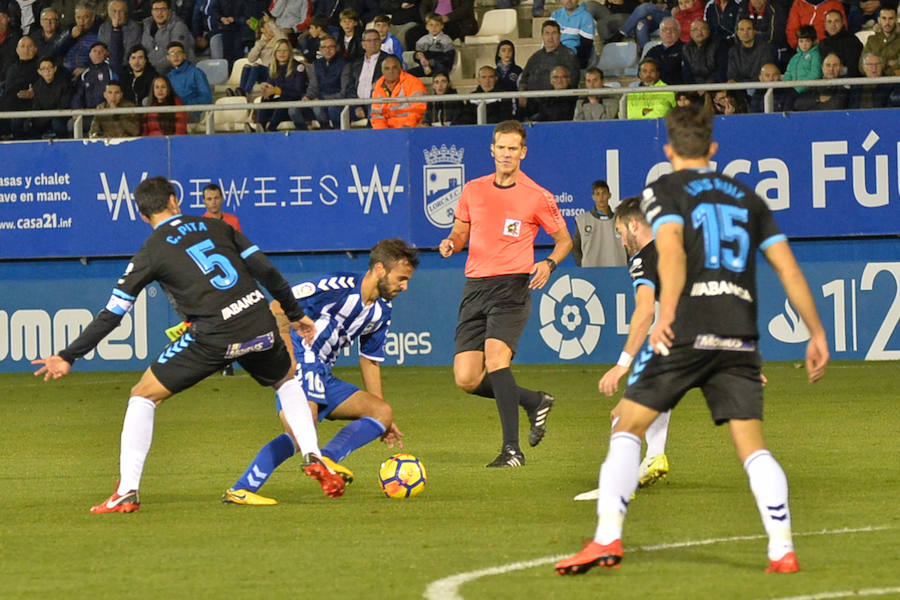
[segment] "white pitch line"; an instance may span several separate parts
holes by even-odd
[[[432,582],[426,588],[422,596],[427,600],[464,600],[458,589],[463,585],[486,576],[499,575],[554,563],[570,555],[564,554],[511,563],[494,567],[452,575]],[[766,534],[738,536],[666,543],[625,549],[629,552],[638,551],[655,551],[679,548],[702,546],[730,542],[766,539]],[[891,526],[870,526],[859,528],[848,528],[799,533],[794,533],[795,537],[822,535],[834,535],[880,531],[895,528]],[[782,600],[808,600],[805,596]],[[811,596],[809,600],[817,597]],[[834,596],[840,598],[845,596]]]
[[[900,593],[900,587],[891,587],[889,588],[870,588],[864,589],[829,592],[824,592],[806,595],[794,596],[779,598],[773,600],[828,600],[844,598],[854,598],[872,596],[879,596],[896,593]]]

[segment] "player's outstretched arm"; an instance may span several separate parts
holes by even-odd
[[[461,252],[465,247],[468,242],[470,230],[470,224],[455,218],[453,227],[449,236],[440,242],[439,251],[442,257],[447,258],[451,256],[454,252]]]
[[[677,305],[686,281],[686,256],[683,244],[683,225],[673,222],[661,224],[656,232],[656,244],[659,257],[657,266],[660,283],[660,316],[650,336],[650,343],[656,353],[662,352],[661,348],[668,349],[672,345],[674,338],[672,327],[675,317]]]
[[[33,373],[36,376],[44,375],[44,381],[48,381],[51,379],[58,379],[68,374],[72,365],[67,361],[58,355],[53,355],[44,359],[34,359],[31,364],[39,364],[43,366]]]
[[[606,372],[600,380],[598,386],[600,392],[608,396],[613,395],[618,389],[618,384],[621,377],[627,373],[633,359],[646,339],[655,314],[655,298],[654,291],[650,285],[640,284],[635,295],[636,305],[629,324],[629,334],[622,352],[616,364]]]
[[[564,226],[551,235],[555,242],[554,248],[550,255],[545,259],[539,261],[534,264],[531,271],[532,278],[529,284],[530,289],[542,289],[549,279],[551,273],[562,260],[571,252],[573,245],[572,240],[567,228]]]
[[[765,256],[777,273],[788,298],[800,315],[811,335],[806,352],[806,365],[810,382],[814,382],[823,376],[829,359],[829,353],[827,339],[807,282],[787,242],[779,241],[765,249]]]

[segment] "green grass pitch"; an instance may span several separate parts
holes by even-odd
[[[880,590],[880,597],[900,598],[900,478],[898,464],[900,366],[896,363],[833,363],[821,384],[807,385],[804,372],[787,363],[767,364],[766,432],[769,445],[789,475],[796,547],[803,571],[792,575],[767,575],[763,529],[742,468],[734,456],[726,429],[713,427],[701,397],[693,391],[673,413],[668,449],[670,477],[637,495],[626,521],[624,562],[619,570],[595,569],[582,577],[557,577],[551,557],[577,552],[594,531],[595,505],[571,497],[596,486],[597,469],[607,450],[609,400],[595,391],[602,368],[571,365],[513,366],[521,385],[553,392],[559,398],[542,445],[525,451],[528,465],[519,469],[484,469],[499,450],[499,426],[493,402],[457,391],[449,368],[392,367],[384,370],[385,392],[405,437],[405,450],[420,457],[428,469],[428,487],[419,499],[385,499],[377,485],[377,466],[392,452],[378,442],[362,448],[345,461],[358,477],[342,499],[328,499],[293,459],[276,472],[263,492],[280,500],[277,507],[224,506],[219,499],[263,444],[280,432],[272,395],[241,372],[234,378],[215,376],[164,403],[157,413],[154,443],[143,475],[141,511],[133,515],[91,515],[87,508],[109,496],[117,479],[119,435],[129,389],[137,381],[138,373],[77,373],[47,384],[27,374],[0,375],[0,598],[348,598],[420,599],[431,582],[459,574],[534,560],[537,566],[477,577],[458,586],[433,588],[437,598],[593,599],[604,598],[748,599],[783,598],[860,590]],[[319,427],[323,446],[341,424],[326,422]],[[339,369],[339,375],[358,383],[358,369]],[[664,547],[659,545],[708,540],[705,544]],[[527,438],[527,419],[522,417],[523,441]]]

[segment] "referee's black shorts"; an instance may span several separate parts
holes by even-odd
[[[761,376],[762,357],[756,349],[749,351],[717,350],[699,350],[690,345],[672,347],[668,356],[654,353],[648,343],[637,356],[623,397],[660,412],[674,408],[685,394],[692,388],[700,388],[704,396],[714,422],[720,425],[732,419],[763,419],[763,396]]]
[[[221,336],[198,333],[190,330],[166,346],[150,367],[152,372],[164,387],[174,394],[189,388],[210,375],[219,372],[227,365],[234,361],[238,362],[257,382],[264,386],[271,386],[280,381],[290,372],[291,358],[278,331],[274,329],[246,339],[235,340]]]
[[[531,306],[531,298],[528,286],[529,274],[514,274],[480,278],[467,278],[459,310],[458,323],[455,336],[455,353],[470,351],[483,351],[485,338],[501,339],[515,354],[518,340],[529,318]]]

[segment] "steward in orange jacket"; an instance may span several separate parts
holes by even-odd
[[[382,67],[383,76],[377,80],[373,86],[372,98],[387,98],[423,96],[427,94],[424,85],[417,77],[402,71],[399,60],[394,55],[383,60]],[[426,110],[426,103],[405,101],[397,103],[376,103],[371,106],[370,121],[373,129],[416,127],[422,123]]]

